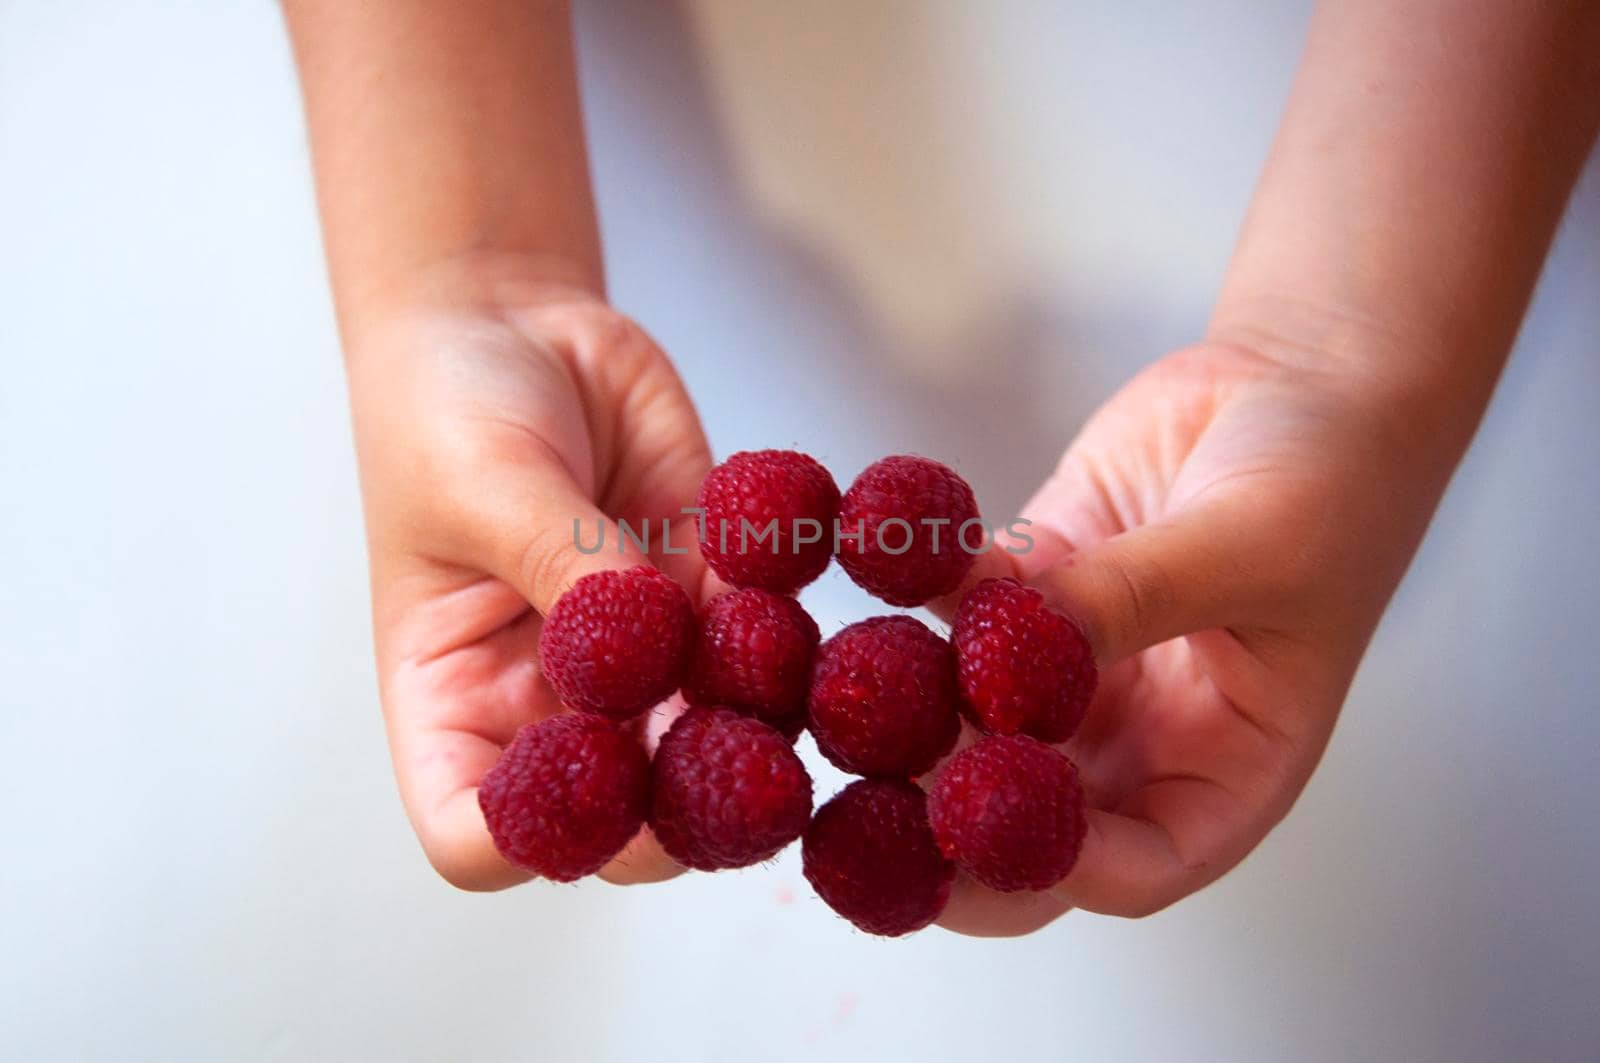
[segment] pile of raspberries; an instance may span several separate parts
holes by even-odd
[[[705,519],[701,550],[712,571],[735,588],[711,600],[698,615],[681,586],[648,565],[580,578],[549,612],[539,639],[539,665],[568,711],[521,730],[479,787],[479,803],[499,851],[516,866],[561,882],[599,871],[647,823],[669,856],[690,869],[713,871],[764,862],[801,837],[804,875],[826,903],[864,932],[897,937],[931,924],[946,906],[957,867],[995,891],[1043,890],[1062,880],[1076,862],[1086,829],[1084,795],[1074,764],[1052,747],[1074,733],[1092,697],[1098,675],[1089,645],[1077,625],[1015,579],[984,579],[961,599],[948,639],[908,614],[883,615],[850,624],[823,642],[817,624],[791,595],[821,574],[835,555],[852,580],[887,603],[911,607],[954,592],[976,560],[956,535],[980,516],[970,487],[950,468],[926,458],[896,455],[869,466],[842,496],[827,469],[801,452],[738,452],[706,475],[697,500]],[[813,814],[812,781],[792,745],[808,729],[826,759],[858,778]],[[629,721],[680,691],[687,705],[649,757]],[[740,548],[741,521],[763,530],[775,519],[777,532],[753,548]],[[952,758],[964,715],[984,736]],[[944,761],[929,787],[916,782]]]

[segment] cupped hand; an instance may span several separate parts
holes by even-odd
[[[1033,585],[1085,627],[1101,667],[1101,685],[1080,732],[1061,748],[1080,768],[1092,810],[1082,856],[1068,877],[1047,893],[998,895],[962,875],[942,924],[974,935],[1024,933],[1075,907],[1128,917],[1150,914],[1210,883],[1241,861],[1290,809],[1324,750],[1351,679],[1385,605],[1410,560],[1458,454],[1453,439],[1369,374],[1343,372],[1305,357],[1276,358],[1247,347],[1211,344],[1169,355],[1139,375],[1096,414],[1025,509],[1032,549],[1011,538],[982,556],[966,587],[986,576],[1013,575]],[[941,604],[947,616],[960,593]]]
[[[348,336],[350,385],[370,553],[375,641],[387,731],[402,799],[427,856],[442,876],[462,889],[500,889],[530,877],[499,857],[478,808],[475,787],[519,727],[561,710],[549,686],[539,675],[535,650],[542,617],[575,580],[592,571],[653,562],[702,599],[714,588],[695,545],[695,519],[681,513],[711,462],[695,411],[667,357],[638,327],[589,292],[538,282],[520,262],[499,260],[449,265],[434,271],[378,323]],[[645,829],[601,874],[613,882],[650,881],[678,872]],[[647,552],[629,540],[620,553],[617,518],[651,530]],[[576,544],[591,550],[604,525],[604,549],[586,555]],[[670,554],[661,535],[664,520],[672,523]],[[659,728],[664,712],[645,717]]]

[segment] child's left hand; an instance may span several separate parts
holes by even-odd
[[[381,692],[394,767],[405,807],[432,865],[450,882],[465,889],[499,889],[529,878],[497,853],[477,804],[476,787],[519,727],[562,710],[540,675],[534,650],[543,616],[573,581],[593,571],[649,563],[667,571],[698,602],[715,589],[696,546],[694,517],[681,515],[711,462],[696,413],[666,355],[637,326],[589,293],[534,282],[515,260],[448,264],[350,346],[349,373],[371,561],[374,630]],[[649,882],[679,873],[646,829],[600,873],[612,882]],[[616,518],[651,523],[650,551],[619,552]],[[600,522],[606,525],[604,550],[584,554],[574,542],[574,520],[581,523],[584,549],[592,547]],[[673,554],[661,552],[660,528],[671,519]]]

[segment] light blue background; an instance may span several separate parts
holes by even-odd
[[[1593,1060],[1600,1050],[1599,652],[1600,176],[1592,166],[1577,194],[1508,376],[1356,683],[1328,756],[1293,815],[1236,873],[1181,906],[1139,924],[1075,914],[1028,940],[985,943],[933,931],[896,943],[855,934],[808,893],[793,852],[766,868],[633,890],[537,885],[490,897],[456,894],[431,874],[411,839],[390,779],[372,678],[360,519],[338,355],[321,262],[295,86],[275,7],[264,0],[0,3],[0,936],[0,1059],[656,1059]],[[1092,407],[1141,364],[1198,335],[1287,87],[1307,12],[1296,5],[1217,3],[767,5],[593,0],[580,17],[593,150],[615,300],[675,354],[718,449],[799,444],[845,479],[883,452],[923,451],[959,465],[990,514],[1014,512]],[[806,596],[827,627],[870,608],[835,572]]]

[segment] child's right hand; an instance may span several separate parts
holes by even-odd
[[[397,300],[378,323],[356,322],[347,337],[351,393],[369,544],[377,663],[390,746],[402,799],[428,858],[445,879],[464,889],[501,889],[530,877],[497,854],[477,804],[476,786],[520,726],[560,711],[552,693],[539,676],[534,649],[542,617],[566,588],[588,572],[649,561],[666,570],[699,602],[715,587],[695,546],[695,518],[679,514],[711,463],[695,410],[666,356],[636,325],[584,290],[540,283],[520,260],[499,259],[449,265]],[[653,881],[679,872],[645,829],[601,874],[614,882]],[[615,518],[650,521],[652,554],[618,553]],[[592,547],[598,521],[606,524],[605,550],[585,556],[574,544],[574,518]],[[659,554],[661,520],[674,519],[672,555]]]

